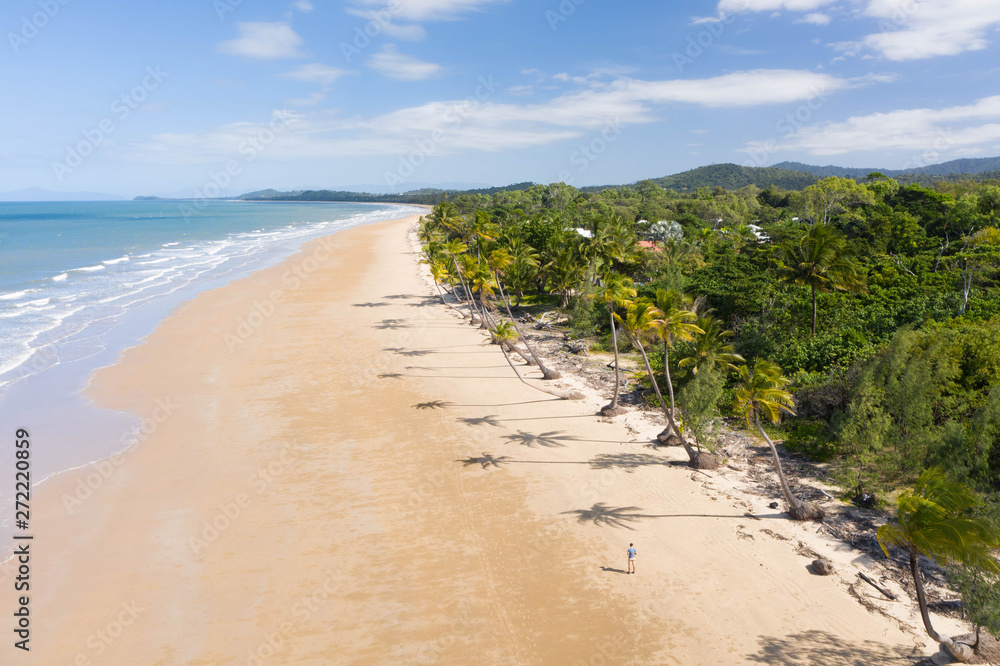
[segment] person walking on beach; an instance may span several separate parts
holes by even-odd
[[[635,557],[637,552],[635,547],[633,543],[630,543],[627,552],[627,557],[628,569],[627,573],[635,574]]]

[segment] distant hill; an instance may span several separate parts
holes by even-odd
[[[989,158],[964,158],[927,166],[907,169],[863,168],[848,168],[829,165],[825,166],[810,165],[797,162],[783,162],[775,164],[773,168],[809,173],[824,178],[833,176],[857,179],[863,179],[871,172],[879,172],[894,179],[906,176],[947,176],[960,174],[979,175],[991,172],[1000,171],[1000,157]]]
[[[436,204],[446,197],[461,194],[484,194],[491,195],[502,191],[523,190],[535,185],[529,181],[507,186],[465,190],[447,190],[435,188],[424,188],[396,194],[374,194],[367,192],[357,192],[341,190],[314,190],[283,192],[272,190],[263,190],[245,194],[237,198],[241,200],[266,201],[309,201],[399,203]]]
[[[689,192],[701,187],[712,187],[719,186],[729,190],[735,190],[750,185],[765,189],[773,185],[782,189],[799,190],[812,184],[818,180],[818,176],[798,170],[783,169],[774,167],[746,167],[733,164],[721,164],[701,167],[651,181],[667,189],[672,189],[679,192]]]

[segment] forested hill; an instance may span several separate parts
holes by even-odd
[[[830,165],[824,166],[811,165],[798,162],[783,162],[775,164],[772,168],[808,173],[822,178],[834,176],[856,179],[864,179],[869,173],[876,172],[897,179],[908,176],[968,176],[995,177],[1000,170],[1000,157],[990,157],[988,158],[969,158],[953,160],[943,163],[905,169],[865,168],[849,168]]]
[[[800,190],[818,181],[818,176],[800,171],[769,167],[747,167],[729,163],[706,166],[653,180],[657,184],[666,189],[672,189],[678,192],[692,192],[701,187],[720,187],[733,191],[752,184],[763,190],[773,186],[781,189]]]

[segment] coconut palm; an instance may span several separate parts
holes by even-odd
[[[513,257],[505,250],[501,249],[492,251],[488,259],[488,265],[493,274],[495,281],[512,324],[534,362],[543,373],[543,379],[550,380],[561,378],[560,373],[545,366],[538,357],[533,348],[518,326],[511,310],[509,302],[503,288],[501,277],[502,271],[513,262]]]
[[[442,303],[454,309],[460,316],[464,318],[465,314],[452,304],[445,299],[444,294],[440,286],[442,282],[450,276],[446,263],[441,257],[433,260],[428,260],[430,267],[430,272],[437,292]]]
[[[624,307],[627,301],[635,298],[637,292],[631,279],[621,275],[613,274],[606,279],[601,298],[608,308],[614,352],[615,382],[614,391],[610,404],[601,409],[601,413],[607,415],[617,415],[621,409],[618,405],[620,386],[620,376],[618,343],[615,319],[615,307]]]
[[[709,314],[699,318],[694,322],[703,332],[695,336],[694,344],[691,346],[690,355],[680,360],[678,365],[682,368],[690,368],[693,374],[697,374],[700,368],[713,365],[724,372],[737,369],[737,364],[744,363],[744,358],[736,352],[733,344],[726,341],[735,334],[730,330],[724,330],[722,322]]]
[[[640,338],[645,334],[657,331],[663,324],[663,313],[654,305],[646,301],[639,300],[627,302],[626,315],[623,319],[618,313],[614,314],[615,319],[622,327],[641,354],[649,377],[660,405],[667,419],[671,431],[677,433],[677,437],[687,453],[692,465],[698,468],[716,468],[719,463],[718,458],[712,454],[695,451],[681,434],[674,420],[673,411],[668,409],[662,395]]]
[[[585,280],[586,274],[586,263],[579,250],[572,242],[566,242],[561,248],[558,253],[545,267],[545,272],[550,289],[560,294],[562,307],[567,307],[573,290]]]
[[[687,300],[684,296],[675,290],[658,289],[656,293],[656,304],[661,312],[661,325],[656,329],[664,344],[664,362],[665,376],[670,402],[671,414],[675,409],[675,399],[669,365],[669,350],[676,341],[692,341],[694,336],[704,332],[694,322],[697,318],[696,314],[685,307]],[[674,434],[680,436],[675,423],[671,419],[670,424]]]
[[[783,374],[781,368],[775,363],[759,358],[752,369],[746,365],[740,366],[739,373],[740,383],[737,388],[734,410],[745,418],[748,427],[755,427],[770,449],[782,492],[789,507],[788,513],[796,520],[822,520],[825,514],[822,508],[800,499],[793,494],[783,471],[775,445],[762,427],[760,421],[761,414],[776,424],[779,419],[782,411],[794,415],[792,395],[784,388],[791,382]]]
[[[994,526],[984,519],[970,516],[969,511],[979,503],[976,494],[965,485],[948,479],[940,468],[932,467],[922,473],[914,488],[901,491],[897,496],[896,524],[884,524],[877,530],[877,539],[884,553],[889,556],[888,545],[896,545],[908,551],[910,570],[915,585],[921,617],[926,631],[931,638],[943,644],[951,655],[963,662],[969,662],[974,654],[971,648],[935,631],[931,624],[924,587],[918,568],[918,561],[921,554],[932,558],[941,564],[959,563],[994,574],[1000,573],[1000,567],[989,551],[1000,546],[1000,536]]]
[[[461,284],[464,297],[469,306],[470,312],[470,325],[475,325],[476,321],[476,315],[480,313],[477,308],[471,291],[465,281],[465,277],[459,264],[459,256],[464,257],[467,249],[465,244],[460,240],[456,238],[448,241],[444,246],[445,252],[450,256],[457,275]]]
[[[562,399],[571,400],[583,399],[586,396],[576,391],[559,391],[540,387],[530,383],[523,377],[511,360],[507,350],[507,345],[512,344],[517,337],[517,331],[510,322],[500,322],[491,331],[493,341],[498,344],[506,360],[520,381],[526,385],[542,392]]]
[[[797,241],[787,241],[778,246],[780,262],[779,274],[785,283],[808,286],[811,290],[812,302],[812,317],[811,334],[815,336],[817,325],[817,292],[827,293],[834,289],[844,291],[866,291],[864,271],[855,260],[854,248],[842,233],[830,225],[821,223],[812,227]]]

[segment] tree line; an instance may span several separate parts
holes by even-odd
[[[966,530],[964,544],[1000,545],[992,518],[1000,474],[1000,181],[943,181],[926,188],[873,173],[860,181],[830,176],[797,191],[777,187],[707,188],[681,193],[650,182],[587,193],[561,183],[516,190],[460,194],[439,203],[420,228],[426,257],[436,281],[468,309],[470,323],[487,328],[515,370],[514,356],[542,367],[544,378],[556,377],[521,333],[519,316],[530,309],[560,312],[572,334],[614,354],[616,384],[604,414],[620,412],[620,353],[632,353],[642,364],[649,400],[664,413],[663,441],[683,446],[694,466],[718,465],[719,417],[737,417],[769,446],[789,513],[799,519],[823,519],[822,509],[795,496],[785,478],[773,439],[780,436],[788,449],[827,462],[844,490],[844,499],[866,505],[893,502],[893,493],[912,487],[897,503],[902,531],[880,533],[880,541],[960,564],[969,560],[977,572],[997,570],[951,544],[922,540],[919,528],[947,523]],[[953,502],[956,487],[976,498]],[[531,385],[567,398],[541,381]]]

